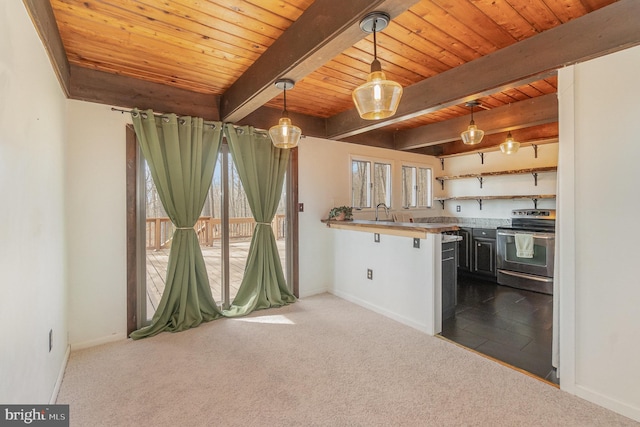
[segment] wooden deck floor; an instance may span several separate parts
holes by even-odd
[[[169,253],[169,249],[154,250],[149,248],[146,252],[147,315],[147,319],[151,319],[158,305],[165,286],[166,270]],[[241,283],[251,240],[237,240],[230,242],[230,302],[235,297]],[[220,242],[215,242],[213,247],[205,246],[201,247],[207,269],[213,297],[218,304],[222,303],[221,254]],[[285,240],[276,240],[283,268],[286,272],[285,255]]]

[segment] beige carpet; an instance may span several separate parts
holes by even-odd
[[[129,340],[71,353],[57,403],[69,403],[71,426],[480,426],[622,426],[639,424],[440,339],[432,337],[331,295],[324,294],[300,300],[287,307],[257,312],[246,318],[217,320],[182,333],[165,333],[135,342]]]

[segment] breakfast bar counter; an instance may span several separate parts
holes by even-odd
[[[367,232],[418,238],[426,238],[428,234],[439,234],[444,232],[455,231],[460,228],[455,224],[445,223],[426,223],[404,222],[364,220],[322,220],[328,227],[338,229],[344,229],[356,231]]]
[[[329,291],[340,297],[377,312],[431,335],[441,332],[442,306],[442,244],[458,237],[442,233],[453,232],[459,229],[456,224],[438,223],[421,223],[361,220],[327,220],[323,221],[329,229],[333,242],[333,280]]]

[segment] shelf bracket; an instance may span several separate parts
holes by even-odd
[[[484,178],[482,177],[477,177],[477,180],[478,178],[480,185],[481,190],[483,187]]]
[[[478,153],[481,159],[481,164],[484,164],[484,154],[486,153],[482,152],[480,152]]]
[[[441,178],[436,178],[436,180],[437,180],[441,183],[441,187],[443,191],[444,189],[444,182],[445,180]]]
[[[444,158],[440,158],[441,168],[444,172],[445,167],[444,164],[445,160]]]
[[[444,210],[445,204],[445,200],[437,200],[439,201],[441,205],[443,210]]]
[[[477,199],[477,201],[479,204],[479,209],[482,210],[482,199]]]
[[[536,187],[538,184],[538,174],[537,172],[533,172],[532,174],[534,178],[534,183]]]
[[[532,146],[534,150],[534,158],[538,159],[538,145],[536,144],[532,144]]]
[[[534,204],[534,209],[537,209],[538,199],[534,198],[532,198],[532,200]]]

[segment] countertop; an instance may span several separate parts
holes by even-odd
[[[411,237],[418,237],[425,238],[427,234],[438,234],[450,231],[455,231],[459,229],[458,225],[454,224],[440,223],[419,223],[384,221],[360,220],[351,220],[341,221],[325,219],[321,221],[331,228],[350,229],[360,231],[376,232],[386,234],[405,235]]]
[[[462,236],[447,234],[446,234],[442,236],[442,243],[447,243],[451,242],[460,241],[463,239]]]

